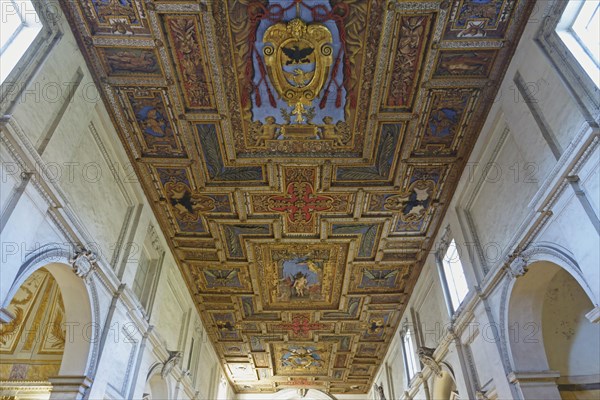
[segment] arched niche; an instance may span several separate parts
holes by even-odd
[[[52,275],[46,269],[39,269],[30,276],[19,289],[7,308],[15,316],[11,322],[0,324],[0,398],[12,398],[16,395],[21,398],[49,399],[52,388],[49,378],[57,375],[62,364],[66,337],[64,305],[60,289]]]
[[[144,400],[166,400],[170,399],[169,394],[169,390],[167,382],[158,373],[150,376],[146,383],[144,390]]]
[[[505,318],[504,334],[510,363],[514,372],[509,378],[519,389],[524,399],[542,398],[547,399],[561,399],[560,391],[567,391],[571,388],[585,389],[587,384],[599,385],[600,368],[597,361],[600,354],[600,325],[591,323],[585,316],[594,306],[590,292],[585,284],[581,285],[581,276],[553,262],[545,260],[538,260],[527,265],[527,273],[511,281],[508,287],[508,303]]]
[[[100,335],[100,307],[98,301],[94,262],[93,258],[83,253],[72,254],[64,248],[50,245],[39,248],[27,256],[25,261],[20,268],[1,306],[4,310],[8,309],[11,301],[24,283],[37,271],[42,268],[52,275],[60,290],[64,307],[65,333],[66,337],[62,362],[57,376],[49,378],[53,388],[51,397],[62,400],[83,398],[92,383],[91,379],[94,375],[99,350],[98,346]]]
[[[67,332],[68,338],[60,370],[58,375],[73,376],[80,376],[86,374],[88,361],[92,342],[95,340],[90,299],[86,288],[81,278],[74,274],[71,267],[65,264],[59,263],[54,263],[44,266],[53,276],[60,288],[64,303],[66,319],[73,328],[72,330],[68,327],[71,332]]]
[[[435,375],[433,382],[432,400],[451,400],[455,394],[457,389],[456,384],[452,375],[449,371],[442,370],[440,375]]]

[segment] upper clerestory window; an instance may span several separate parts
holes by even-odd
[[[559,37],[597,87],[600,87],[600,0],[572,0],[568,2],[556,27],[556,32]]]
[[[33,5],[30,0],[0,0],[0,84],[6,79],[38,35],[42,29],[43,25]]]

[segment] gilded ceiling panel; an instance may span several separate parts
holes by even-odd
[[[387,348],[464,166],[534,3],[524,0],[385,1],[381,0],[228,0],[218,1],[64,0],[63,6],[125,147],[173,251],[231,383],[237,392],[271,392],[290,387],[317,388],[334,393],[366,393]]]

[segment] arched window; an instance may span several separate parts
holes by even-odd
[[[469,289],[460,255],[459,249],[448,226],[442,237],[441,244],[437,250],[435,258],[443,292],[449,315],[452,317],[458,309],[469,292]]]
[[[586,118],[590,122],[598,123],[600,116],[600,63],[598,59],[599,55],[600,19],[599,1],[595,0],[586,1],[580,0],[561,1],[557,0],[550,3],[539,30],[536,36],[536,40],[554,65],[568,87],[577,99]]]
[[[448,288],[451,303],[454,311],[456,311],[466,296],[469,290],[460,256],[454,239],[453,238],[446,250],[445,254],[441,261],[443,268],[443,273],[444,279]]]
[[[62,16],[57,2],[24,0],[0,0],[0,115],[10,115],[12,107],[17,104],[21,95],[28,85],[32,77],[53,46],[59,41],[62,35],[60,20]]]
[[[42,29],[43,25],[36,10],[30,0],[4,0],[0,2],[0,85],[6,79],[23,56]]]
[[[570,0],[567,5],[556,27],[556,31],[558,35],[581,66],[597,87],[600,87],[600,1],[592,1]]]
[[[418,371],[418,367],[415,350],[413,342],[413,335],[411,329],[406,322],[404,329],[401,334],[404,364],[407,381],[407,385],[409,385],[411,380],[415,376]]]

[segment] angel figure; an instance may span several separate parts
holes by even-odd
[[[338,130],[336,126],[332,124],[333,119],[329,115],[322,118],[324,125],[320,125],[321,137],[326,140],[332,140],[336,145],[343,146],[343,137]]]
[[[272,140],[277,136],[280,129],[280,125],[276,123],[276,119],[272,116],[265,117],[266,124],[262,125],[261,129],[258,134],[256,142],[256,146],[260,146],[265,144],[266,140]]]
[[[292,287],[294,288],[297,296],[300,297],[304,297],[305,293],[305,290],[309,289],[308,288],[308,281],[305,275],[300,272],[295,276],[294,282]]]

